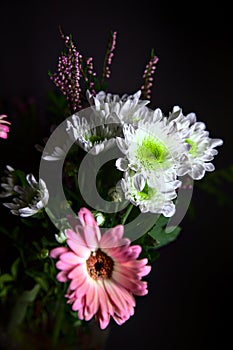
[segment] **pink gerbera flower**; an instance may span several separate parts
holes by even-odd
[[[5,115],[0,115],[0,138],[7,139],[8,135],[8,133],[10,130],[9,125],[12,124],[8,121],[2,119],[8,117]],[[9,124],[7,125],[5,124]]]
[[[147,282],[141,280],[142,277],[147,275],[152,267],[147,265],[147,258],[136,260],[141,252],[141,247],[137,245],[130,246],[130,240],[126,238],[122,238],[124,231],[124,225],[119,225],[108,230],[101,236],[100,230],[91,212],[87,208],[82,208],[78,214],[80,222],[75,224],[74,220],[69,221],[74,229],[66,229],[67,243],[68,247],[61,247],[53,249],[50,253],[51,258],[59,258],[55,266],[61,271],[56,275],[59,282],[70,282],[66,296],[74,311],[78,311],[78,315],[79,319],[89,321],[94,315],[99,324],[101,329],[105,329],[109,324],[111,315],[117,324],[121,325],[134,314],[135,300],[133,295],[142,296],[148,293],[147,286]]]

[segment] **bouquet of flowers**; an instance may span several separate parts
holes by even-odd
[[[144,71],[142,86],[130,94],[119,95],[108,91],[107,83],[116,46],[117,32],[111,32],[104,60],[102,74],[99,78],[95,72],[92,57],[86,57],[78,51],[71,36],[66,36],[61,32],[61,37],[64,41],[65,49],[58,59],[57,71],[48,75],[56,90],[50,94],[53,117],[49,135],[44,140],[44,144],[35,146],[41,154],[38,175],[28,174],[9,163],[2,172],[0,196],[3,204],[20,221],[10,233],[2,227],[0,232],[9,236],[18,251],[8,270],[0,274],[0,293],[1,311],[7,315],[7,321],[3,325],[8,337],[14,336],[18,345],[23,343],[25,332],[34,338],[40,328],[50,347],[59,348],[57,344],[63,344],[63,349],[69,333],[69,340],[78,338],[77,329],[87,329],[94,319],[100,330],[108,329],[110,321],[122,326],[134,313],[136,301],[147,294],[149,290],[146,279],[154,262],[159,256],[159,248],[168,244],[176,239],[181,230],[180,223],[186,212],[191,200],[193,184],[215,169],[212,161],[217,154],[216,147],[223,144],[222,139],[210,138],[204,122],[198,120],[195,113],[184,115],[180,106],[174,106],[167,116],[160,108],[153,109],[149,107],[155,70],[158,59],[153,49]],[[10,122],[4,121],[4,114],[0,119],[0,138],[7,138]]]

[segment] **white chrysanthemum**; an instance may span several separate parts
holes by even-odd
[[[141,174],[136,173],[129,171],[124,174],[124,177],[121,181],[122,188],[125,194],[125,198],[127,199],[136,206],[140,206],[139,207],[142,213],[148,212],[162,214],[167,217],[171,217],[175,212],[175,205],[173,201],[177,196],[176,189],[182,185],[180,181],[175,179],[171,181],[167,181],[166,177],[161,176],[161,174],[156,175],[151,178],[146,178]]]
[[[181,156],[187,154],[190,146],[187,143],[183,142],[175,130],[167,124],[165,117],[164,119],[160,109],[156,109],[153,113],[149,113],[148,115],[144,120],[140,120],[136,128],[131,125],[124,124],[123,129],[124,138],[117,138],[117,142],[118,146],[126,157],[117,160],[116,165],[119,170],[124,171],[130,169],[141,172],[146,177],[147,175],[157,173],[162,171],[165,174],[169,174],[169,170],[173,172],[177,168]]]
[[[119,125],[106,120],[99,115],[93,110],[89,109],[87,113],[88,120],[85,118],[75,114],[67,122],[67,126],[66,130],[72,140],[76,141],[84,150],[93,154],[97,154],[104,150],[112,147],[115,142],[115,136],[120,135],[121,131],[119,131]],[[91,119],[88,113],[93,114]]]
[[[212,139],[209,137],[209,133],[206,129],[206,125],[202,122],[197,122],[195,113],[191,113],[186,116],[184,116],[180,107],[176,106],[173,109],[173,110],[168,119],[169,125],[175,129],[185,143],[187,143],[190,147],[189,153],[182,156],[181,160],[180,165],[177,171],[178,175],[181,176],[187,174],[191,176],[194,180],[198,180],[203,178],[206,171],[213,171],[215,168],[211,162],[218,153],[218,151],[214,148],[223,144],[223,140],[219,139]]]
[[[45,160],[50,161],[55,161],[65,159],[69,151],[70,146],[70,142],[66,141],[62,146],[54,146],[54,150],[53,148],[51,151],[47,149],[48,150],[44,151],[42,158]]]
[[[145,105],[146,105],[151,101],[147,100],[140,100],[141,90],[138,90],[135,94],[131,95],[125,94],[120,97],[120,96],[116,94],[108,93],[101,91],[95,96],[91,95],[89,91],[87,91],[87,98],[89,101],[90,105],[94,106],[97,112],[104,118],[110,118],[116,122],[121,123],[129,123],[133,124],[137,123],[140,118],[141,111],[143,110]]]
[[[14,192],[18,195],[14,197],[12,203],[3,203],[3,205],[10,209],[12,214],[21,216],[22,217],[26,217],[31,216],[37,213],[47,205],[49,197],[49,194],[45,182],[40,178],[38,183],[35,178],[32,174],[28,174],[26,177],[29,186],[25,188],[18,186],[14,186]]]

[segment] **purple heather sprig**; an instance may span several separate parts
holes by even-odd
[[[54,83],[61,91],[66,98],[69,104],[69,106],[74,112],[81,108],[81,104],[80,95],[81,91],[80,82],[81,75],[80,66],[80,61],[82,60],[82,56],[77,50],[74,44],[73,44],[71,36],[65,36],[61,31],[61,36],[64,41],[68,51],[67,53],[63,53],[58,59],[58,63],[57,70],[54,74],[50,74],[50,78]]]
[[[111,74],[110,67],[112,63],[112,60],[114,55],[114,51],[116,47],[116,42],[117,32],[115,31],[110,33],[110,36],[106,52],[104,60],[103,70],[101,83],[102,85],[104,84],[104,80],[105,78],[109,78]]]
[[[147,64],[143,75],[144,83],[141,87],[142,95],[140,96],[144,99],[149,99],[150,101],[151,95],[151,88],[153,84],[153,75],[155,71],[156,67],[156,63],[158,62],[158,58],[155,54],[153,49],[152,48],[151,55],[150,59],[148,63],[149,64]]]
[[[83,78],[83,82],[85,89],[87,89],[94,95],[96,94],[95,87],[95,78],[96,74],[93,67],[93,57],[86,58],[79,52],[77,50],[72,40],[72,36],[65,36],[60,29],[61,37],[65,43],[68,52],[62,53],[58,60],[57,72],[53,74],[50,73],[50,78],[61,91],[66,98],[73,113],[82,108],[82,97],[82,93],[81,78]]]
[[[84,68],[84,63],[82,59],[82,63],[83,67],[81,67],[81,71],[83,75],[86,87],[90,92],[91,94],[95,96],[96,94],[95,88],[95,84],[94,80],[96,76],[96,72],[94,72],[93,59],[94,58],[90,57],[86,59],[85,63],[85,67]]]

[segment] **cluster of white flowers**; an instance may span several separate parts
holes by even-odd
[[[139,208],[143,213],[148,212],[162,214],[167,217],[173,216],[175,212],[175,200],[177,196],[178,190],[182,183],[180,178],[185,175],[194,180],[199,180],[203,178],[206,172],[213,171],[215,166],[211,163],[218,151],[214,148],[223,144],[222,139],[211,139],[204,123],[197,121],[195,113],[190,113],[185,116],[179,106],[175,106],[167,117],[159,108],[153,110],[147,106],[150,101],[146,100],[140,100],[141,92],[140,90],[134,94],[121,96],[101,91],[94,96],[87,90],[87,99],[90,103],[90,107],[74,114],[65,121],[65,139],[64,144],[56,144],[51,152],[46,151],[42,156],[44,160],[53,161],[65,158],[71,145],[75,142],[86,151],[95,156],[116,146],[122,155],[115,161],[116,169],[122,172],[121,187],[121,194],[117,201],[126,199]],[[37,183],[32,175],[27,176],[29,187],[25,189],[13,185],[13,169],[8,167],[8,177],[2,185],[5,191],[0,195],[5,197],[14,193],[18,196],[10,203],[4,203],[15,215],[28,216],[33,215],[46,205],[48,201],[48,192],[46,185],[42,179]]]
[[[119,96],[101,91],[95,96],[87,95],[97,120],[98,127],[95,127],[97,121],[89,121],[77,114],[72,116],[72,122],[67,121],[67,131],[88,153],[97,154],[116,144],[122,152],[122,157],[116,160],[116,168],[123,172],[121,183],[122,189],[126,198],[143,212],[160,213],[167,217],[174,215],[175,211],[174,200],[177,196],[177,190],[181,185],[180,176],[189,175],[192,179],[198,180],[204,177],[206,171],[214,171],[214,166],[211,162],[218,152],[215,148],[224,142],[220,139],[211,139],[204,123],[197,121],[195,113],[191,113],[185,116],[179,106],[175,106],[167,118],[159,108],[153,110],[147,107],[149,100],[140,100],[141,90],[132,95]]]

